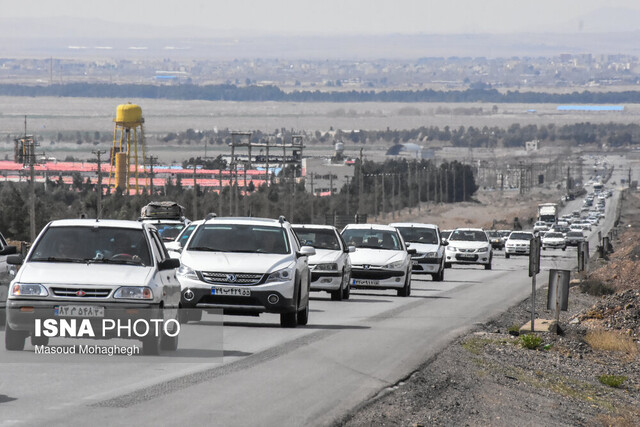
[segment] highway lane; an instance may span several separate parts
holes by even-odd
[[[0,366],[0,399],[0,425],[28,424],[79,425],[97,423],[111,425],[149,424],[276,425],[327,424],[339,419],[355,407],[406,377],[453,339],[479,322],[483,322],[529,295],[531,290],[526,257],[513,257],[508,260],[497,252],[493,270],[487,272],[480,267],[455,267],[446,271],[444,282],[432,282],[429,276],[413,276],[411,297],[401,298],[390,291],[356,290],[349,301],[331,302],[327,294],[313,294],[309,326],[292,330],[279,328],[278,316],[244,317],[225,317],[224,336],[224,358],[222,363],[169,363],[163,362],[91,364],[4,363]],[[564,251],[544,251],[538,287],[546,285],[548,268],[573,268],[577,262],[575,248]],[[606,227],[612,220],[617,195],[607,201],[607,219],[599,227]],[[207,334],[207,324],[197,326],[200,333]]]

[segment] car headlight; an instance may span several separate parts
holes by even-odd
[[[48,296],[48,292],[46,288],[40,284],[27,284],[15,283],[11,288],[10,296]]]
[[[447,246],[446,249],[447,250],[452,252],[456,252],[457,250],[457,248],[452,246]]]
[[[322,271],[337,271],[338,267],[337,263],[325,263],[321,264],[317,264],[315,267],[316,272],[317,271],[321,270]]]
[[[384,265],[383,268],[388,269],[401,269],[403,266],[404,262],[402,261],[396,261],[398,262],[394,262]]]
[[[429,252],[424,255],[427,258],[436,258],[438,257],[438,253],[436,252]]]
[[[478,247],[477,252],[481,253],[488,252],[488,248],[484,247],[483,248],[479,248]]]
[[[289,268],[286,268],[270,273],[265,282],[265,283],[276,282],[287,281],[291,279],[292,275],[292,274]]]
[[[199,278],[197,274],[194,270],[189,267],[185,265],[181,265],[176,271],[176,274],[185,278],[195,280],[199,280]]]
[[[142,286],[129,286],[127,287],[122,287],[116,290],[114,294],[114,298],[119,299],[136,299],[149,300],[153,299],[153,294],[152,290],[148,287]]]

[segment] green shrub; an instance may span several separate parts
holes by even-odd
[[[598,377],[598,378],[601,383],[611,387],[618,388],[628,379],[626,376],[606,375],[602,375]]]
[[[520,342],[522,346],[528,349],[534,349],[538,348],[541,344],[542,342],[542,338],[534,334],[526,334],[520,336]]]

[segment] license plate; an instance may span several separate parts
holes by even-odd
[[[211,287],[211,295],[219,295],[236,296],[240,296],[247,297],[251,296],[251,290],[243,288],[223,287]]]
[[[375,280],[357,279],[353,279],[352,281],[352,285],[368,286],[375,285],[379,285],[379,280]]]
[[[83,317],[104,318],[104,307],[92,306],[66,305],[64,306],[56,306],[54,309],[54,315],[61,317]]]
[[[470,254],[460,254],[458,255],[462,258],[470,259],[475,257],[474,255]]]

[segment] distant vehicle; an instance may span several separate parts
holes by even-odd
[[[202,224],[206,220],[200,220],[196,221],[193,221],[187,226],[182,229],[178,235],[175,240],[165,243],[165,245],[169,253],[172,258],[179,258],[181,253],[183,249],[186,245],[190,237],[198,226]]]
[[[538,205],[538,221],[545,222],[549,226],[557,222],[558,214],[558,205],[555,203],[546,203]]]
[[[539,221],[534,224],[533,231],[534,233],[545,232],[549,230],[550,225],[547,223],[543,221]]]
[[[50,319],[77,318],[88,319],[91,324],[107,319],[151,322],[155,319],[177,325],[180,296],[180,285],[174,274],[180,264],[178,260],[170,258],[155,228],[136,221],[74,219],[52,221],[41,231],[25,259],[20,255],[13,255],[7,259],[8,263],[21,266],[11,284],[7,302],[7,323],[5,333],[5,343],[7,350],[23,351],[26,337],[31,336],[31,345],[48,345],[48,336],[38,336],[34,326],[34,316]],[[140,337],[134,334],[118,338],[141,339],[143,353],[155,355],[162,350],[175,351],[178,345],[178,337],[174,329],[156,334],[148,331]]]
[[[511,255],[529,255],[530,249],[530,241],[534,238],[534,234],[530,232],[515,231],[510,234],[508,239],[505,244],[505,258],[509,259]]]
[[[139,221],[150,224],[155,226],[164,242],[170,242],[176,239],[183,228],[192,221],[185,218],[184,213],[184,208],[175,202],[165,201],[159,202],[151,202],[141,209],[141,214]]]
[[[498,230],[498,232],[500,235],[503,241],[503,245],[505,243],[512,231],[513,230],[508,230],[504,229],[506,230]]]
[[[442,239],[448,239],[450,235],[453,231],[453,230],[448,229],[446,230],[441,230],[440,234]]]
[[[310,284],[309,257],[315,255],[316,251],[313,247],[301,245],[289,223],[281,216],[279,220],[258,218],[210,218],[195,229],[180,257],[181,265],[177,273],[182,289],[181,306],[189,309],[190,321],[199,321],[203,311],[221,309],[228,315],[258,315],[265,312],[280,314],[280,326],[293,328],[299,325],[306,325],[309,317],[309,298]]]
[[[543,250],[550,249],[559,249],[566,250],[567,244],[565,238],[563,234],[559,232],[550,232],[545,233],[541,240]]]
[[[342,237],[349,246],[355,246],[355,252],[351,253],[352,275],[351,283],[352,287],[375,289],[395,289],[398,296],[409,297],[411,290],[411,280],[412,268],[411,255],[416,254],[416,249],[408,249],[397,228],[385,225],[368,224],[349,224],[342,230]]]
[[[484,230],[476,228],[457,228],[451,234],[448,240],[449,244],[446,248],[446,262],[445,266],[449,268],[454,264],[476,264],[483,265],[486,270],[492,270],[492,265],[493,251],[487,235]]]
[[[412,268],[414,273],[430,273],[434,281],[440,281],[444,280],[445,258],[445,248],[448,243],[441,237],[438,226],[433,224],[411,223],[392,223],[390,226],[396,227],[400,233],[408,247],[416,250],[416,254],[412,255]]]
[[[309,266],[311,273],[311,280],[310,287],[311,291],[326,291],[331,295],[331,299],[338,301],[349,299],[351,286],[350,282],[351,274],[351,264],[349,254],[355,251],[355,247],[348,247],[334,226],[326,225],[311,225],[293,224],[292,228],[303,246],[311,246],[315,248],[316,254],[309,257]]]
[[[488,237],[492,247],[494,249],[500,250],[504,248],[504,242],[505,242],[499,232],[495,230],[487,230],[486,233]]]
[[[0,232],[0,325],[3,325],[5,321],[5,314],[4,309],[6,305],[9,283],[11,279],[9,271],[9,266],[7,263],[7,257],[17,253],[17,248],[12,245],[8,245],[3,235]]]
[[[581,242],[585,241],[585,237],[582,231],[575,231],[571,230],[573,231],[569,231],[565,237],[566,242],[567,246],[577,246],[579,242]]]

